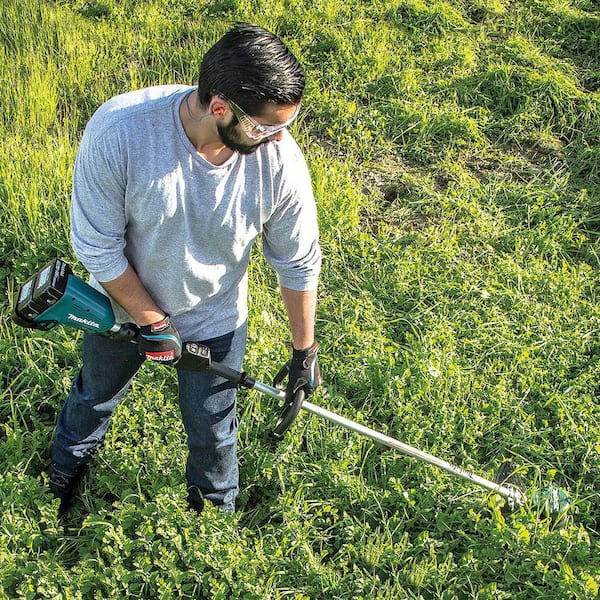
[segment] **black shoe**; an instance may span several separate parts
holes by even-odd
[[[77,490],[86,470],[85,466],[81,468],[74,475],[65,473],[52,464],[48,470],[49,482],[49,489],[53,495],[61,500],[59,508],[59,516],[63,516],[70,508]]]
[[[187,498],[188,506],[199,514],[201,514],[203,510],[204,506],[204,499],[202,494],[199,488],[195,485],[190,485],[187,489],[188,494]]]

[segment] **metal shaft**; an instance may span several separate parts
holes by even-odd
[[[255,382],[252,388],[262,393],[279,399],[285,402],[286,396],[284,391],[279,389],[260,382]]]
[[[504,486],[475,474],[428,453],[417,449],[409,445],[339,415],[305,400],[302,404],[302,408],[308,412],[369,438],[385,446],[398,450],[407,455],[435,466],[449,473],[489,490],[497,493],[517,505],[523,505],[526,501],[521,491],[515,487]],[[285,401],[286,396],[284,391],[260,382],[255,382],[253,388],[262,393]]]
[[[401,442],[393,438],[371,429],[309,402],[305,400],[301,408],[311,413],[353,431],[363,435],[383,445],[399,450],[405,454],[435,466],[445,471],[496,493],[520,505],[525,502],[521,492],[515,488],[500,485],[450,463],[437,457]]]

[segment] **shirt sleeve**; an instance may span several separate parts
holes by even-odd
[[[289,154],[283,162],[280,185],[280,198],[275,210],[263,227],[263,251],[267,260],[277,274],[281,286],[297,291],[313,290],[317,288],[322,259],[321,255],[316,205],[308,168],[299,148],[294,143],[294,152]]]
[[[126,244],[125,235],[127,225],[125,211],[125,167],[119,151],[118,141],[114,140],[110,143],[108,136],[95,136],[88,125],[79,148],[74,168],[71,203],[71,242],[76,256],[97,281],[102,282],[111,281],[125,272],[128,262],[124,252]]]

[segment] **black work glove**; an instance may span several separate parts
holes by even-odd
[[[161,363],[167,365],[175,365],[180,358],[182,353],[182,342],[179,334],[176,328],[170,321],[169,315],[167,315],[158,322],[140,327],[140,336],[138,346],[139,353],[149,360]]]
[[[299,389],[304,389],[305,395],[307,397],[311,396],[316,388],[320,384],[322,380],[318,362],[318,356],[319,344],[315,342],[313,345],[305,349],[299,350],[292,347],[292,358],[288,365],[288,381],[286,389],[286,394],[288,398],[293,398]]]

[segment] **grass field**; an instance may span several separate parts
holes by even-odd
[[[174,598],[267,600],[535,599],[597,598],[600,585],[600,345],[599,341],[600,127],[600,10],[595,0],[371,0],[260,1],[256,0],[0,0],[0,280],[2,288],[0,425],[0,598]],[[314,402],[491,479],[505,459],[518,466],[532,493],[544,485],[562,486],[574,500],[563,528],[528,507],[507,515],[498,496],[304,413],[275,451],[266,444],[278,412],[274,401],[253,392],[239,392],[241,493],[235,517],[210,508],[199,517],[185,509],[185,439],[177,408],[174,372],[145,365],[116,416],[69,520],[57,521],[57,504],[41,486],[56,416],[78,366],[80,334],[61,328],[46,333],[21,330],[9,320],[16,286],[52,258],[63,257],[84,275],[68,244],[71,165],[84,125],[103,100],[132,88],[165,83],[195,83],[200,56],[236,21],[252,21],[281,35],[304,64],[309,81],[301,119],[292,128],[307,156],[318,201],[324,259],[318,321],[325,381]],[[245,369],[267,383],[287,357],[287,326],[273,275],[258,251],[251,268],[250,337]]]

